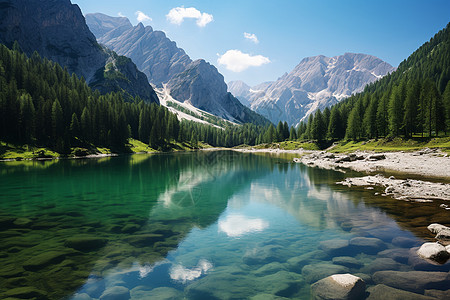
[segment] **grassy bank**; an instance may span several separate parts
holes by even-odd
[[[335,145],[329,148],[330,152],[340,153],[349,152],[353,152],[357,150],[367,151],[384,152],[404,151],[409,152],[416,151],[425,148],[438,148],[445,152],[450,153],[450,137],[444,137],[442,138],[423,138],[403,139],[399,138],[391,139],[383,139],[364,141],[357,142],[351,141],[350,142],[344,141],[339,142]]]
[[[159,151],[150,147],[146,144],[138,140],[133,139],[129,139],[129,143],[120,149],[113,149],[101,147],[97,147],[93,145],[85,145],[82,147],[74,147],[70,149],[70,154],[61,154],[47,147],[38,147],[27,145],[17,145],[9,143],[0,142],[0,160],[11,160],[34,159],[49,159],[63,157],[81,157],[89,155],[109,154],[140,153],[168,152],[181,151],[190,151],[199,148],[207,148],[211,146],[200,142],[197,147],[193,147],[190,143],[169,143]]]

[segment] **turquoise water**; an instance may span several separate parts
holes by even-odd
[[[122,299],[271,299],[275,297],[310,299],[310,284],[333,273],[352,273],[362,277],[369,286],[374,284],[371,275],[380,270],[410,271],[415,270],[448,271],[450,265],[438,266],[420,263],[411,258],[410,249],[431,238],[425,228],[430,222],[445,222],[448,216],[438,203],[408,203],[374,195],[374,190],[355,189],[334,185],[349,174],[311,168],[291,163],[288,158],[219,151],[215,152],[127,156],[99,159],[1,163],[0,168],[0,239],[0,294],[11,297],[45,299],[98,299],[113,294]],[[360,237],[369,238],[372,244],[363,246],[355,243],[339,248],[337,244]]]

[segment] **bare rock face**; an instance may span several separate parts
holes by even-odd
[[[366,284],[362,279],[356,276],[349,274],[335,274],[320,280],[312,285],[311,289],[314,299],[326,300],[327,299],[343,300],[362,299],[364,298]]]
[[[144,74],[139,75],[136,67],[130,60],[126,64],[126,73],[122,63],[122,69],[114,68],[115,75],[109,77],[102,73],[108,63],[118,64],[118,56],[100,46],[86,24],[85,20],[78,6],[71,4],[70,0],[3,0],[0,6],[0,42],[11,48],[15,40],[29,57],[35,50],[42,56],[59,64],[71,73],[84,77],[89,84],[96,82],[96,87],[103,92],[125,89],[131,96],[140,96],[143,100],[159,102],[156,95],[147,80]],[[125,77],[121,83],[117,78],[121,76]]]
[[[354,93],[362,91],[366,85],[384,76],[395,69],[392,66],[376,57],[364,54],[346,53],[342,55],[333,57],[326,57],[322,55],[303,59],[289,74],[287,73],[274,82],[249,89],[250,96],[243,93],[237,94],[238,98],[242,95],[248,98],[252,109],[266,117],[274,123],[285,120],[291,125],[295,125],[306,118],[317,109],[322,109],[337,103],[341,100],[350,96]]]
[[[240,123],[252,122],[262,124],[269,121],[244,106],[232,95],[228,91],[223,77],[214,66],[203,60],[192,61],[183,49],[177,47],[176,43],[167,38],[164,32],[154,30],[149,26],[144,26],[141,22],[136,26],[126,28],[120,24],[120,18],[110,17],[100,14],[88,14],[86,18],[89,26],[93,26],[98,41],[121,55],[129,56],[143,72],[147,75],[150,82],[159,87],[165,84],[169,90],[172,97],[181,102],[187,101],[196,107],[228,120]],[[105,27],[100,30],[97,26],[105,23]],[[117,28],[111,29],[110,24],[116,24]]]
[[[107,15],[99,13],[94,14],[89,14],[85,16],[86,23],[91,31],[94,35],[96,37],[102,36],[109,32],[113,30],[120,29],[116,32],[123,32],[133,27],[131,23],[128,18],[124,17],[111,17]]]

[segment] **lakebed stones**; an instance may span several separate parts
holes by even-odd
[[[36,271],[46,267],[53,264],[57,264],[63,261],[68,253],[56,251],[48,251],[36,256],[30,258],[30,259],[23,263],[23,268],[26,270],[32,271]]]
[[[393,249],[387,249],[380,252],[378,254],[379,257],[383,257],[393,259],[393,260],[402,264],[407,264],[410,256],[409,249],[401,248],[395,248]]]
[[[377,271],[388,270],[399,270],[402,266],[401,264],[397,262],[390,258],[376,258],[376,259],[362,269],[361,270],[362,272],[366,272],[371,274],[377,272]]]
[[[436,298],[426,296],[419,294],[406,291],[390,287],[383,284],[379,284],[366,289],[369,295],[365,300],[384,300],[388,299],[393,300],[403,300],[407,299],[422,300],[435,300]]]
[[[155,299],[162,300],[166,300],[183,299],[183,293],[176,289],[168,287],[161,287],[153,289],[145,286],[139,286],[131,289],[131,300],[150,300]]]
[[[450,274],[443,272],[435,272],[413,271],[406,272],[392,271],[379,271],[374,274],[373,277],[374,282],[378,284],[383,284],[395,288],[410,291],[410,292],[423,294],[425,289],[435,289],[442,290],[447,288],[450,284]]]
[[[386,244],[384,242],[377,238],[355,237],[350,240],[349,245],[351,247],[352,251],[358,253],[375,254],[387,248]]]
[[[130,299],[130,291],[126,287],[120,286],[117,286],[106,289],[100,297],[99,299],[102,300],[126,300]]]
[[[339,274],[348,273],[349,271],[348,267],[323,262],[325,263],[320,263],[307,265],[302,268],[302,274],[304,278],[308,283],[312,283],[324,278],[330,276],[334,274]]]
[[[103,238],[96,237],[87,235],[78,235],[68,238],[65,242],[65,246],[68,247],[81,251],[86,252],[96,250],[102,247],[106,244],[107,240]]]
[[[320,280],[313,284],[312,284],[311,288],[312,294],[315,299],[326,300],[330,299],[339,300],[344,300],[362,299],[364,296],[366,283],[362,279],[356,276],[349,274],[335,274]]]
[[[15,288],[8,290],[4,293],[4,296],[9,297],[13,299],[47,299],[47,295],[45,291],[40,290],[34,287],[29,286],[27,287],[21,287]]]
[[[352,257],[348,256],[342,256],[340,257],[334,257],[332,260],[334,264],[341,265],[350,268],[361,268],[363,265],[363,263]]]
[[[403,248],[410,248],[416,246],[417,246],[418,242],[417,240],[411,238],[403,237],[399,236],[401,237],[396,237],[392,239],[392,244],[395,246]]]
[[[450,228],[446,228],[438,232],[435,238],[443,245],[450,245]]]
[[[438,243],[434,243],[428,242],[430,243],[425,243],[417,250],[417,254],[421,257],[425,259],[427,259],[435,261],[438,263],[444,263],[450,258],[450,254],[444,246]]]
[[[323,241],[319,243],[319,248],[326,252],[328,255],[333,256],[340,256],[344,255],[348,252],[349,248],[349,242],[348,240],[338,239],[333,239],[331,240]]]

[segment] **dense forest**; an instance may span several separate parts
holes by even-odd
[[[125,99],[121,92],[102,95],[96,90],[92,90],[83,79],[69,73],[59,65],[39,56],[36,52],[29,58],[16,46],[11,50],[4,46],[0,45],[0,140],[12,143],[45,146],[62,153],[69,153],[72,147],[92,145],[121,150],[130,138],[140,140],[155,149],[167,150],[172,142],[187,142],[196,147],[199,141],[215,146],[231,147],[243,144],[253,145],[291,140],[333,140],[348,139],[353,140],[402,136],[407,138],[415,136],[426,137],[447,135],[450,131],[450,24],[406,59],[401,63],[396,71],[367,86],[363,92],[355,95],[330,108],[319,110],[295,128],[284,122],[262,126],[252,124],[215,126],[187,121],[181,121],[165,107],[144,102],[139,97]]]
[[[401,136],[408,138],[415,136],[426,137],[446,135],[450,132],[450,24],[447,26],[400,64],[396,71],[367,86],[363,92],[353,96],[332,107],[309,116],[308,121],[299,125],[298,134],[304,138],[309,139],[322,140],[326,139],[337,140],[345,138],[352,140]]]

